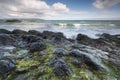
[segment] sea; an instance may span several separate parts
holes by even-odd
[[[34,19],[25,19],[20,21],[22,22],[6,22],[6,20],[2,20],[4,19],[0,20],[0,29],[6,29],[11,31],[15,29],[19,29],[27,31],[32,30],[36,30],[41,32],[46,31],[60,32],[64,33],[64,35],[68,38],[76,38],[77,34],[81,33],[82,34],[86,35],[92,38],[99,38],[99,34],[100,35],[104,33],[107,33],[113,35],[120,34],[120,20],[42,20],[36,19],[38,20]]]

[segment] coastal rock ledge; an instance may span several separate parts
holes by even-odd
[[[120,35],[112,35],[104,33],[105,34],[99,35],[99,39],[94,39],[90,38],[87,36],[82,34],[78,34],[76,38],[77,39],[69,39],[65,37],[63,33],[59,32],[55,32],[47,31],[40,32],[35,30],[26,31],[18,30],[9,31],[4,29],[0,29],[0,80],[120,80]]]

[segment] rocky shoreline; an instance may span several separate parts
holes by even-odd
[[[47,31],[41,32],[33,30],[28,31],[28,32],[20,30],[16,30],[10,31],[4,29],[0,29],[0,80],[120,80],[120,71],[119,73],[120,67],[120,35],[112,35],[104,33],[97,39],[93,39],[88,37],[88,36],[82,34],[78,34],[76,39],[69,39],[65,37],[63,33],[59,32],[55,32]]]

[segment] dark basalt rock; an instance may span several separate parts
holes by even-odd
[[[100,35],[100,38],[98,39],[101,39],[109,43],[110,45],[110,43],[119,47],[120,47],[120,35],[112,35],[104,33],[105,34]]]
[[[105,72],[109,72],[108,71],[106,68],[106,66],[105,68],[101,62],[101,60],[97,57],[94,56],[90,54],[86,54],[85,52],[80,51],[76,49],[72,50],[71,50],[69,54],[77,59],[78,59],[78,62],[79,60],[81,64],[81,62],[84,63],[92,69],[95,70],[100,70]]]
[[[42,37],[42,33],[38,32],[40,31],[33,30],[29,30],[28,33],[29,34],[33,35],[40,36]]]
[[[30,52],[34,52],[41,51],[45,49],[46,49],[46,44],[44,42],[40,41],[41,42],[35,42],[31,43],[30,48],[29,47]]]
[[[14,45],[15,41],[15,40],[11,35],[7,34],[0,34],[0,46],[3,45]]]
[[[51,40],[52,40],[52,42],[59,44],[63,44],[68,42],[66,38],[63,34],[64,33],[54,33]]]
[[[0,35],[2,33],[7,34],[11,34],[11,31],[9,31],[5,29],[0,29]]]
[[[33,35],[24,35],[20,38],[22,38],[22,41],[24,41],[28,43],[37,42],[38,41],[42,41],[44,40],[40,37]]]
[[[43,39],[51,39],[52,35],[53,37],[54,32],[48,31],[44,31],[42,34]]]
[[[49,63],[50,66],[53,67],[53,70],[56,76],[63,77],[67,76],[71,76],[72,74],[72,72],[68,66],[65,62],[65,61],[59,58],[52,58]]]
[[[31,43],[40,41],[44,41],[43,40],[42,38],[35,35],[22,35],[17,42],[17,46],[22,48],[29,47],[30,47]]]
[[[54,55],[58,57],[59,57],[67,55],[67,51],[65,49],[61,48],[57,48],[56,50],[55,48]]]
[[[12,31],[12,34],[19,34],[20,35],[27,34],[27,32],[22,30],[16,29]]]
[[[87,36],[83,34],[78,34],[76,39],[79,43],[88,45],[89,44],[92,42],[92,39]]]
[[[0,74],[3,78],[4,77],[15,69],[15,64],[16,64],[15,60],[11,57],[6,57],[8,56],[1,58],[0,61]]]
[[[92,39],[84,35],[84,37],[79,36],[83,34],[79,34],[77,37],[77,42],[81,44],[84,44],[85,45],[94,47],[103,51],[105,51],[109,53],[110,61],[111,63],[117,66],[118,66],[119,70],[120,69],[119,65],[120,67],[120,64],[117,64],[119,61],[120,56],[119,58],[120,55],[119,52],[120,54],[119,48],[120,50],[120,35],[112,35],[104,33],[105,34],[99,35],[99,38],[97,39]]]
[[[91,46],[96,48],[110,53],[114,53],[113,50],[114,52],[114,48],[115,50],[118,46],[119,48],[120,40],[117,34],[117,37],[116,35],[112,35],[106,34],[105,33],[101,35],[100,38],[96,39],[92,39],[86,36],[83,37],[83,38],[79,36],[79,35],[83,35],[81,34],[78,35],[77,40],[78,43],[83,44],[89,46]]]
[[[52,41],[52,43],[58,44],[62,44],[69,43],[69,42],[63,34],[64,33],[58,32],[54,33],[54,32],[49,31],[45,31],[42,33],[42,37],[45,39],[48,39]]]

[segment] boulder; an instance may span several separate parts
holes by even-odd
[[[71,49],[77,49],[88,54],[90,54],[102,59],[108,59],[109,53],[98,49],[93,47],[80,44],[75,44],[71,46]]]
[[[65,61],[59,58],[52,58],[49,63],[49,64],[53,69],[53,73],[54,71],[55,75],[60,77],[71,76],[72,74],[72,72],[68,66],[65,62]]]
[[[77,61],[82,61],[80,62],[84,63],[92,69],[95,70],[100,70],[106,72],[108,72],[108,69],[102,64],[101,59],[91,54],[89,54],[85,52],[75,49],[73,50],[71,50],[69,54],[77,59],[79,60]]]
[[[14,45],[14,44],[16,40],[12,37],[10,36],[12,35],[6,34],[0,34],[0,46],[3,45]]]
[[[52,40],[51,38],[52,42],[59,44],[63,44],[68,42],[66,38],[63,34],[64,33],[59,33],[61,32],[57,33],[54,33],[52,36]]]
[[[120,35],[112,35],[105,33],[102,34],[102,36],[101,34],[99,39],[101,39],[109,43],[109,44],[112,43],[110,44],[115,45],[119,47],[120,47]]]
[[[29,47],[30,52],[34,52],[41,51],[45,49],[46,49],[46,44],[44,42],[40,41],[41,42],[35,42],[31,43],[30,48]]]
[[[40,37],[33,35],[24,35],[20,38],[22,38],[22,41],[24,41],[28,43],[37,42],[38,41],[42,41],[44,40]]]
[[[53,37],[54,32],[48,31],[43,31],[42,35],[43,39],[51,39],[52,35]]]
[[[33,30],[29,30],[28,33],[29,34],[38,36],[42,36],[42,33],[38,32],[40,31]]]
[[[0,35],[2,33],[7,34],[11,34],[11,31],[9,31],[5,29],[0,29]]]
[[[85,44],[87,45],[91,43],[93,40],[87,36],[83,34],[78,34],[76,39],[78,43]]]
[[[65,44],[69,43],[69,39],[68,41],[65,36],[64,37],[63,33],[59,32],[54,32],[48,31],[44,31],[42,34],[43,39],[47,39],[51,40],[52,43],[57,44]]]
[[[19,35],[27,34],[27,32],[22,30],[16,29],[12,31],[12,34],[21,34]]]
[[[35,35],[22,35],[18,41],[17,42],[17,46],[21,48],[23,48],[30,47],[31,43],[40,41],[44,41],[43,40],[42,38]]]
[[[60,57],[66,55],[67,55],[67,51],[65,49],[61,48],[56,48],[54,51],[54,55],[58,57]]]
[[[15,64],[16,64],[15,60],[11,57],[4,57],[0,59],[0,74],[3,78],[4,77],[15,69]]]
[[[78,43],[83,44],[85,45],[94,47],[101,50],[109,52],[110,49],[110,52],[112,48],[113,50],[113,46],[112,42],[109,42],[104,39],[100,38],[96,39],[89,38],[88,36],[82,34],[78,34],[77,38],[76,39]]]

